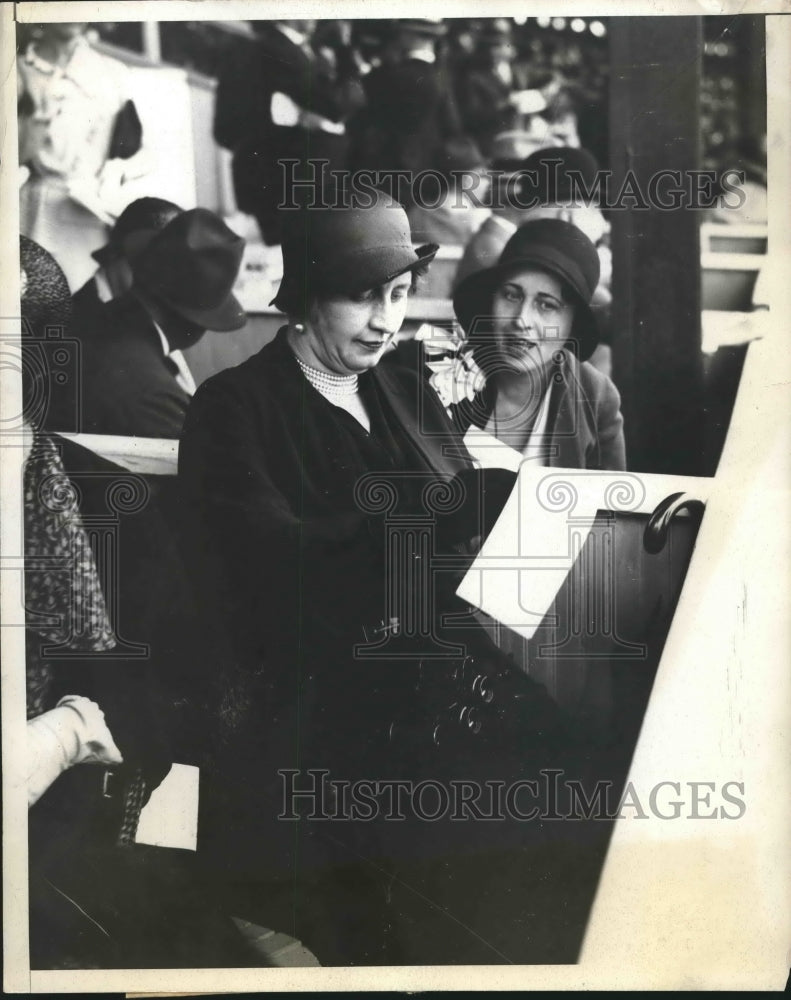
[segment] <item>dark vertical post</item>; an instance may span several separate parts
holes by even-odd
[[[739,29],[736,67],[740,77],[742,92],[740,130],[747,139],[751,150],[759,150],[761,139],[766,135],[767,97],[766,70],[766,37],[765,16],[753,15],[743,15],[736,22]]]
[[[699,101],[703,29],[699,17],[611,17],[610,168],[609,201],[613,200],[631,178],[648,203],[646,208],[629,198],[611,212],[613,255],[613,376],[623,396],[628,468],[634,471],[695,475],[702,473],[702,380],[700,287],[699,212],[688,209],[665,209],[650,202],[651,180],[660,170],[679,170],[688,190],[692,171],[700,169]],[[658,188],[666,203],[670,202],[670,185],[666,179]]]

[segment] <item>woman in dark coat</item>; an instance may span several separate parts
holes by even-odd
[[[382,195],[370,209],[319,210],[309,213],[307,235],[284,243],[284,278],[275,302],[289,322],[256,357],[203,383],[193,400],[180,444],[179,472],[190,510],[192,542],[212,618],[221,624],[218,685],[221,722],[215,773],[204,797],[199,850],[236,914],[301,937],[324,964],[377,964],[504,960],[501,952],[470,928],[474,916],[447,917],[448,892],[463,892],[462,909],[483,893],[493,870],[483,861],[470,866],[470,851],[497,848],[509,824],[426,823],[407,811],[403,822],[382,819],[399,804],[367,788],[365,804],[356,799],[360,781],[508,777],[547,764],[564,732],[557,710],[542,688],[512,668],[453,593],[466,562],[460,542],[483,531],[514,483],[509,473],[483,483],[422,372],[379,363],[403,321],[412,284],[437,250],[433,244],[414,250],[404,210]],[[346,785],[323,785],[316,768]],[[501,859],[500,878],[513,877]],[[533,832],[518,831],[520,846]]]
[[[599,260],[595,246],[576,226],[558,219],[540,219],[524,223],[509,240],[495,266],[469,275],[454,292],[454,308],[486,383],[473,397],[451,401],[454,421],[463,434],[473,425],[489,432],[526,458],[547,466],[607,470],[625,470],[625,446],[619,393],[610,379],[587,362],[599,339],[590,302],[599,280]]]

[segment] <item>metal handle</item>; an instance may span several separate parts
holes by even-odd
[[[646,551],[650,554],[657,554],[662,551],[666,544],[670,524],[676,515],[682,510],[687,510],[702,515],[705,506],[703,502],[688,493],[678,492],[668,496],[658,505],[650,517],[646,526],[643,537],[643,544]]]

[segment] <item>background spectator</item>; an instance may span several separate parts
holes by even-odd
[[[447,31],[441,20],[413,18],[394,21],[385,40],[382,63],[364,78],[367,106],[355,116],[351,169],[377,171],[406,170],[414,176],[425,170],[441,168],[446,141],[461,134],[461,125],[455,103],[449,73],[437,62],[436,43]],[[404,183],[389,192],[404,204],[411,200],[410,184]]]
[[[90,253],[105,243],[109,226],[124,205],[124,183],[146,171],[146,161],[139,118],[130,97],[128,71],[122,63],[97,53],[86,40],[84,23],[43,24],[17,60],[19,102],[19,160],[30,172],[20,192],[21,232],[49,250],[62,267],[71,288],[78,288],[91,274]]]
[[[241,262],[244,243],[215,214],[203,209],[194,209],[177,216],[158,233],[151,231],[131,233],[124,242],[125,253],[133,258],[134,285],[129,293],[94,310],[89,321],[79,330],[84,378],[82,402],[83,429],[90,432],[177,439],[195,384],[181,350],[200,339],[208,329],[227,331],[239,330],[246,323],[246,315],[232,293]]]
[[[495,137],[500,133],[515,129],[529,129],[528,117],[545,109],[546,103],[541,95],[529,87],[529,79],[526,68],[518,61],[511,22],[507,19],[498,18],[485,22],[480,32],[475,57],[468,63],[468,71],[459,79],[457,97],[466,131],[474,138],[485,155],[490,155]]]
[[[93,252],[92,256],[99,266],[92,277],[74,293],[75,322],[78,328],[84,315],[101,303],[108,302],[124,294],[132,287],[133,279],[131,264],[124,245],[130,234],[149,230],[158,231],[182,211],[181,207],[163,199],[146,197],[135,200],[121,213],[112,230],[107,244]]]
[[[343,120],[359,100],[359,95],[342,76],[347,67],[343,66],[345,45],[339,40],[332,46],[334,65],[317,55],[309,40],[315,24],[312,20],[294,21],[252,22],[257,38],[241,53],[233,53],[220,75],[215,106],[214,137],[219,144],[233,151],[233,181],[238,208],[255,216],[264,242],[271,246],[281,242],[281,214],[278,207],[291,190],[289,177],[314,175],[304,161],[326,159],[330,169],[341,169],[346,166],[347,144]],[[281,160],[297,161],[293,176],[284,174]]]

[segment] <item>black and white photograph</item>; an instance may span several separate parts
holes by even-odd
[[[2,4],[3,116],[0,413],[5,990],[16,993],[436,989],[784,989],[791,965],[791,631],[789,625],[791,443],[789,238],[791,29],[787,6],[746,2],[429,4],[414,18],[384,2],[71,2]]]

